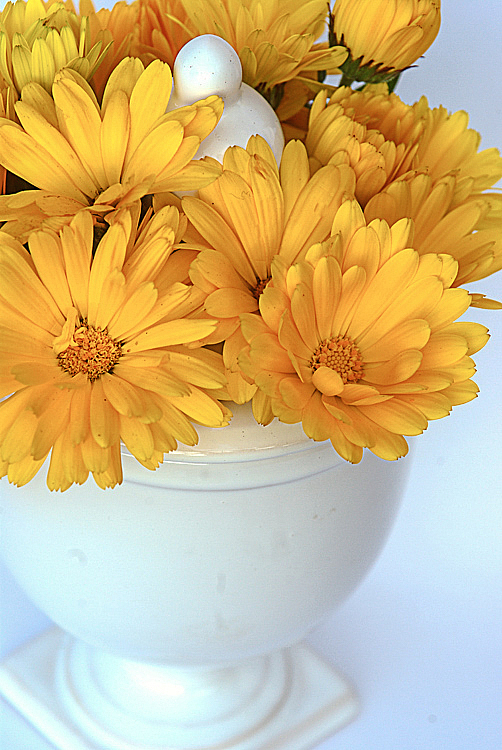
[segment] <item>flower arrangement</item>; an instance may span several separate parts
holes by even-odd
[[[501,309],[501,303],[468,291],[465,286],[502,269],[502,195],[492,188],[502,176],[502,158],[496,149],[479,150],[480,135],[468,128],[467,113],[430,108],[425,97],[409,106],[393,91],[400,75],[424,53],[437,35],[440,22],[440,0],[336,0],[332,10],[321,0],[136,0],[96,11],[89,0],[82,0],[78,13],[70,1],[16,0],[0,12],[0,165],[2,172],[0,255],[0,474],[19,486],[28,483],[48,459],[47,485],[61,491],[92,476],[102,489],[122,482],[121,443],[148,469],[157,469],[165,453],[197,442],[196,424],[218,428],[230,423],[232,403],[251,403],[256,421],[299,423],[312,440],[329,440],[344,460],[359,463],[365,448],[387,461],[407,454],[406,436],[422,434],[430,420],[442,418],[477,395],[472,356],[489,340],[486,326],[458,319],[471,307]],[[275,110],[286,140],[279,164],[265,138],[253,135],[245,147],[230,145],[221,160],[196,155],[224,114],[224,102],[217,94],[168,110],[173,83],[171,71],[180,48],[203,33],[224,38],[240,57],[244,82],[260,92]]]

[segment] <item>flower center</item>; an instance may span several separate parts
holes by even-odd
[[[358,347],[347,337],[338,336],[338,337],[324,340],[315,350],[311,360],[310,365],[313,371],[317,370],[320,366],[326,366],[338,372],[344,384],[357,382],[364,376],[363,361]]]
[[[257,283],[253,290],[253,296],[258,300],[261,295],[269,282],[271,280],[271,276],[270,276],[265,279],[261,280],[257,280]]]
[[[122,353],[122,346],[108,335],[107,329],[96,328],[90,325],[83,319],[80,325],[74,332],[71,344],[57,356],[59,364],[63,370],[73,376],[79,373],[85,374],[92,383],[102,375],[111,371],[119,359]]]

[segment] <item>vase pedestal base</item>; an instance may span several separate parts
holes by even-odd
[[[257,694],[259,722],[246,726],[244,731],[228,732],[228,721],[217,718],[210,724],[200,723],[198,731],[194,725],[179,745],[163,743],[160,737],[152,735],[143,742],[138,738],[138,727],[133,727],[132,736],[113,734],[87,708],[70,684],[70,690],[61,688],[62,659],[68,661],[65,655],[67,637],[59,628],[51,628],[9,656],[0,667],[0,692],[50,742],[59,750],[174,750],[179,747],[195,750],[306,750],[313,747],[353,720],[358,712],[358,704],[352,688],[332,668],[305,644],[299,644],[281,652],[274,658],[276,663],[266,667],[273,675],[281,670],[284,687],[279,697],[277,687],[264,686]],[[255,709],[252,701],[245,713],[252,716]],[[268,699],[270,695],[269,711],[264,704]],[[97,699],[91,696],[90,704]]]

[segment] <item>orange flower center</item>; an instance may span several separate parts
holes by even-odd
[[[311,360],[310,365],[313,371],[317,370],[320,366],[326,366],[338,372],[344,384],[351,383],[356,383],[364,376],[363,361],[359,350],[349,337],[338,336],[338,337],[324,340],[315,350]]]
[[[257,283],[253,290],[253,296],[258,300],[267,285],[271,279],[271,275],[265,279],[261,280],[257,280]]]
[[[121,345],[109,336],[106,328],[102,330],[90,325],[84,320],[74,332],[71,344],[57,356],[59,364],[63,370],[73,376],[79,373],[85,374],[92,383],[103,374],[110,372],[118,361],[122,353]]]

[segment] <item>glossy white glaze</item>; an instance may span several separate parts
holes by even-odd
[[[300,426],[274,423],[266,429],[255,423],[248,405],[236,408],[231,426],[217,430],[202,427],[200,445],[171,454],[157,472],[150,473],[127,454],[123,455],[125,480],[122,486],[102,492],[91,481],[61,494],[47,491],[42,473],[24,489],[3,485],[3,554],[9,568],[39,608],[73,636],[58,655],[58,691],[73,721],[88,727],[108,725],[106,731],[114,735],[126,730],[128,740],[168,747],[199,748],[198,723],[215,744],[251,731],[283,706],[297,681],[290,670],[304,669],[304,657],[289,651],[354,589],[377,557],[395,517],[407,471],[407,462],[387,463],[368,454],[359,466],[349,465],[336,455],[329,443],[315,443],[304,437]],[[108,749],[130,746],[114,744],[108,735],[99,742]],[[308,663],[309,676],[319,670]]]
[[[280,123],[273,109],[261,94],[251,87],[242,82],[242,68],[238,55],[224,39],[213,35],[202,35],[190,41],[181,49],[176,58],[173,69],[174,87],[168,107],[168,111],[194,102],[214,94],[221,96],[224,101],[224,111],[220,121],[214,130],[202,143],[195,157],[211,156],[221,161],[225,150],[232,145],[246,146],[250,136],[260,134],[270,145],[279,164],[284,145],[284,138]]]

